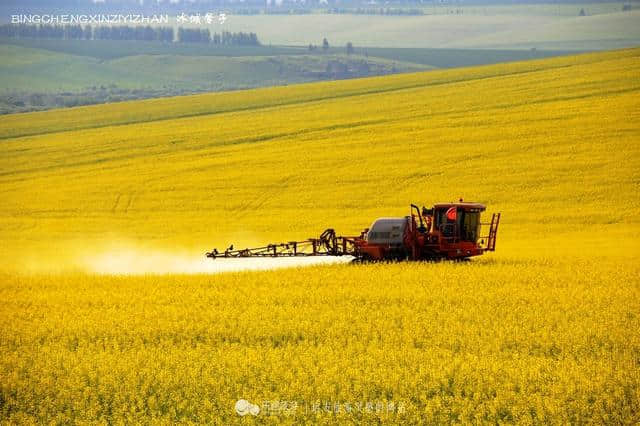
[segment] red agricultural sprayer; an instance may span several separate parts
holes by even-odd
[[[352,256],[358,260],[422,260],[445,259],[463,259],[482,254],[487,251],[494,251],[500,218],[500,213],[493,213],[489,223],[481,223],[481,214],[487,208],[482,204],[461,201],[456,203],[439,203],[428,209],[423,206],[421,211],[416,205],[411,204],[411,215],[403,217],[381,218],[374,221],[370,228],[364,229],[359,236],[337,236],[333,229],[327,229],[319,237],[305,240],[271,244],[256,248],[234,249],[233,245],[223,251],[213,250],[205,255],[210,258],[281,257],[335,256]],[[488,235],[480,236],[482,225],[488,226]]]

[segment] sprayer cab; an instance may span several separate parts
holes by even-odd
[[[487,251],[494,251],[496,237],[501,213],[493,214],[490,222],[482,223],[482,214],[486,209],[485,204],[465,202],[461,201],[456,203],[437,203],[430,209],[423,208],[421,212],[422,220],[431,224],[429,230],[425,235],[425,243],[424,247],[427,252],[432,252],[447,258],[463,258],[480,255]],[[482,236],[483,225],[488,227],[487,234]]]

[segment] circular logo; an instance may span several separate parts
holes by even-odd
[[[235,410],[240,416],[244,416],[249,413],[249,407],[251,404],[246,400],[244,399],[240,399],[236,402],[235,406]]]
[[[250,414],[257,417],[260,411],[259,405],[253,404],[248,401],[244,399],[239,399],[235,404],[235,410],[238,415],[243,416]]]
[[[253,416],[257,416],[259,414],[260,410],[260,408],[255,404],[250,404],[249,411]]]

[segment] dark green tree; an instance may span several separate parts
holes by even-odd
[[[346,51],[347,55],[350,55],[354,53],[354,48],[352,43],[350,42],[349,41],[346,45]]]

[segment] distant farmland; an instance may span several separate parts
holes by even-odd
[[[423,8],[420,16],[355,15],[346,9],[336,13],[320,9],[304,14],[231,14],[225,23],[207,29],[214,32],[255,32],[263,46],[226,46],[201,43],[188,43],[100,40],[0,39],[0,53],[4,60],[0,66],[0,114],[207,92],[232,90],[420,71],[435,68],[447,68],[536,59],[595,50],[635,46],[640,44],[640,11],[633,8],[623,11],[623,3],[609,3],[463,6],[441,5]],[[321,48],[323,38],[328,40],[329,48]],[[347,56],[346,44],[350,42],[353,48]]]
[[[555,56],[569,53],[562,51],[435,49],[354,48],[354,53],[347,56],[344,47],[331,47],[326,52],[321,50],[311,51],[306,47],[272,47],[218,46],[196,43],[168,43],[136,41],[5,39],[0,46],[0,54],[6,59],[0,66],[0,110],[4,113],[174,95],[281,85],[322,80],[340,79],[464,66]]]
[[[463,6],[448,6],[448,14],[413,16],[306,15],[300,16],[261,15],[257,16],[231,16],[226,27],[232,31],[252,31],[260,35],[261,40],[280,45],[305,45],[309,43],[318,43],[326,36],[332,45],[343,46],[350,41],[356,46],[378,47],[527,49],[590,50],[630,47],[640,44],[640,9],[622,13],[622,2],[602,11],[598,3],[584,4],[542,5],[538,7],[516,6],[474,7],[475,13],[466,13]],[[588,16],[577,16],[583,7]]]

